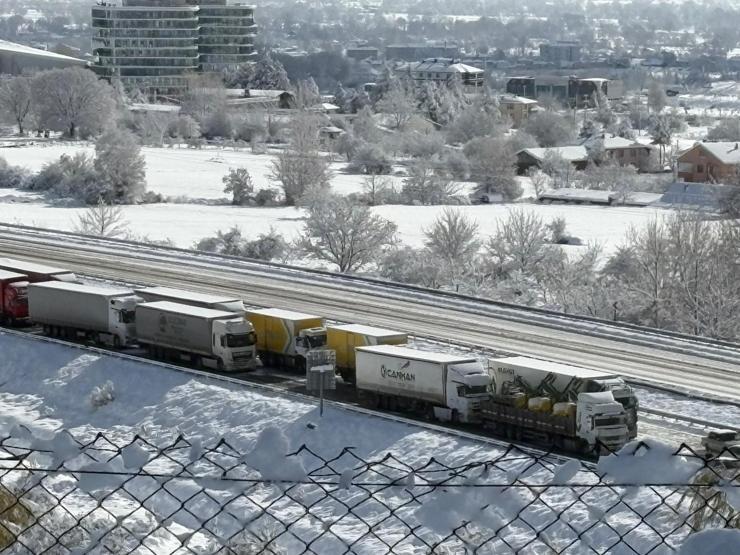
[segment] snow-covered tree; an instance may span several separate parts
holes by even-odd
[[[651,81],[647,94],[647,100],[648,106],[654,114],[659,114],[667,104],[667,97],[663,85],[657,81]]]
[[[445,208],[437,217],[430,228],[424,230],[425,240],[425,246],[437,260],[450,267],[455,266],[461,268],[471,261],[481,247],[478,235],[478,224],[469,218],[459,209]]]
[[[75,232],[87,235],[91,235],[100,237],[113,238],[124,236],[128,230],[128,224],[125,219],[121,206],[107,204],[101,196],[95,205],[89,207],[79,216],[75,226]]]
[[[285,90],[289,90],[291,87],[287,74],[281,62],[273,58],[268,54],[264,54],[253,63],[241,65],[235,72],[226,77],[230,86],[237,87],[242,87],[248,89]]]
[[[363,196],[366,202],[370,206],[374,206],[386,203],[388,197],[396,194],[390,177],[380,174],[372,173],[363,179]]]
[[[38,125],[45,128],[63,131],[70,137],[75,137],[79,134],[86,135],[98,133],[111,123],[111,115],[115,113],[116,106],[112,87],[103,81],[99,80],[93,72],[79,67],[56,69],[40,72],[33,77],[32,82],[34,104],[39,120]]]
[[[290,126],[291,133],[290,146],[278,155],[272,163],[271,178],[280,184],[283,190],[286,205],[293,206],[308,192],[312,189],[329,187],[331,176],[329,161],[317,149],[319,124],[315,117],[308,116],[301,116],[293,119]]]
[[[555,112],[549,111],[542,111],[531,115],[523,127],[523,130],[536,138],[541,147],[551,147],[567,145],[572,143],[575,135],[572,122],[568,119]]]
[[[378,272],[381,277],[395,282],[416,284],[435,289],[441,287],[443,279],[442,273],[443,268],[427,249],[417,249],[407,246],[402,246],[388,250],[378,263]]]
[[[453,182],[446,173],[440,171],[431,161],[421,159],[408,168],[408,177],[403,181],[402,195],[409,204],[431,205],[444,204],[460,192],[460,186]]]
[[[409,121],[413,115],[415,110],[415,105],[413,97],[407,90],[403,82],[398,79],[393,79],[390,84],[389,88],[381,98],[376,105],[376,111],[389,116],[393,129],[403,129]]]
[[[333,196],[326,202],[314,206],[310,209],[298,245],[309,257],[336,265],[340,273],[354,272],[378,260],[383,251],[395,243],[396,225],[372,213],[368,207],[353,204],[347,197]]]
[[[239,168],[230,168],[229,173],[221,179],[224,184],[224,193],[232,194],[232,205],[243,205],[248,203],[252,198],[254,191],[254,187],[250,173],[246,168],[241,167]]]
[[[312,77],[310,77],[306,80],[302,80],[297,83],[296,92],[296,102],[299,107],[306,109],[321,103],[321,97],[319,89],[316,83]]]
[[[522,190],[515,176],[515,155],[509,141],[505,138],[479,137],[468,142],[464,148],[464,153],[469,162],[471,179],[478,183],[479,189],[482,193],[500,193],[507,200],[512,200],[521,196]]]
[[[104,199],[112,203],[130,204],[140,200],[146,191],[145,170],[145,160],[135,135],[124,129],[112,128],[99,137],[95,145],[96,155],[94,165],[100,181],[105,185],[106,191]]]
[[[534,211],[519,208],[509,210],[506,219],[497,222],[496,232],[490,238],[486,246],[491,259],[498,267],[498,271],[507,274],[514,272],[521,272],[525,275],[530,276],[536,275],[553,247],[548,243],[548,232],[546,224]]]
[[[31,79],[26,76],[17,76],[6,80],[0,83],[0,112],[12,119],[18,127],[19,134],[23,135],[25,131],[24,126],[26,122],[32,115],[33,97]]]

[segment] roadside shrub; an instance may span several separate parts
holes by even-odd
[[[254,201],[257,206],[264,207],[275,206],[279,205],[279,190],[272,188],[267,188],[259,190],[254,197]]]
[[[367,174],[389,174],[392,168],[392,160],[381,145],[362,142],[355,149],[352,159],[348,165],[348,170]]]
[[[29,178],[29,173],[26,169],[8,164],[4,158],[0,158],[0,188],[24,188],[28,182]]]

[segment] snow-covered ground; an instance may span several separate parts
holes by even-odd
[[[132,231],[155,240],[172,239],[177,246],[190,247],[201,238],[214,235],[217,230],[239,224],[249,237],[265,232],[271,227],[290,238],[296,237],[302,226],[303,211],[291,208],[230,207],[224,196],[222,179],[230,167],[247,167],[257,188],[276,187],[269,178],[272,156],[230,149],[143,148],[146,159],[148,188],[165,196],[180,199],[180,203],[131,206],[124,207],[124,213]],[[666,210],[626,207],[602,207],[567,205],[549,206],[534,204],[523,204],[547,221],[558,216],[567,219],[569,232],[587,242],[599,242],[608,253],[617,246],[630,226],[638,227],[657,215],[666,214]],[[0,221],[63,230],[72,230],[82,209],[57,206],[46,203],[37,195],[10,189],[0,189]],[[386,205],[374,208],[374,212],[398,224],[400,241],[413,246],[421,246],[424,240],[424,229],[429,227],[444,207],[424,206]],[[38,171],[47,163],[58,159],[62,154],[93,153],[93,147],[84,143],[40,143],[32,146],[0,148],[0,154],[9,163]],[[481,236],[486,237],[494,233],[499,222],[515,204],[464,206],[459,208],[477,221]],[[344,164],[336,163],[332,189],[339,194],[362,192],[363,176],[344,173]],[[531,183],[520,177],[525,199],[532,196]],[[401,177],[393,176],[394,183],[400,187]],[[198,199],[207,199],[209,203],[197,203]],[[224,204],[212,203],[223,198]]]
[[[177,246],[188,248],[201,238],[214,235],[216,230],[225,230],[234,225],[240,226],[248,237],[256,236],[272,227],[290,239],[299,234],[303,224],[304,210],[280,207],[276,208],[237,207],[227,205],[175,204],[160,204],[125,206],[123,212],[131,230],[152,239],[172,239]],[[654,217],[667,214],[666,210],[625,207],[611,208],[592,206],[523,204],[524,208],[535,211],[546,221],[563,216],[568,223],[568,232],[586,242],[595,241],[601,244],[606,252],[612,252],[621,242],[629,226],[639,227]],[[73,230],[78,217],[85,209],[53,206],[42,202],[3,202],[0,197],[0,221],[59,230]],[[373,208],[374,212],[397,223],[400,241],[418,247],[424,243],[424,230],[432,225],[435,219],[445,207],[441,206],[421,206],[387,205]],[[508,211],[519,204],[462,206],[458,208],[478,222],[480,235],[485,238],[495,233],[498,223],[507,217]]]
[[[593,482],[597,476],[578,461],[536,463],[530,456],[515,451],[507,455],[499,447],[408,424],[329,407],[321,419],[314,403],[258,389],[0,332],[0,436],[53,454],[30,457],[27,463],[47,467],[52,456],[65,462],[66,471],[44,478],[44,490],[57,495],[71,515],[84,514],[87,527],[96,531],[91,540],[72,533],[65,541],[118,542],[118,553],[130,534],[158,553],[213,552],[213,541],[272,522],[273,536],[283,531],[286,521],[294,524],[270,547],[299,552],[312,540],[310,552],[326,554],[387,552],[379,537],[394,544],[393,553],[428,553],[428,546],[456,531],[458,539],[444,543],[450,553],[481,544],[480,553],[507,553],[522,546],[522,553],[546,551],[545,543],[555,551],[627,553],[674,553],[667,545],[656,545],[656,532],[670,536],[672,546],[681,543],[689,528],[683,523],[688,508],[676,510],[681,489],[671,492],[674,484],[685,484],[701,465],[695,458],[673,455],[673,448],[649,441],[649,449],[602,458],[597,469],[612,485],[605,488],[569,486]],[[258,489],[248,483],[223,481],[212,450],[222,438],[244,455],[233,466],[251,472],[240,479],[306,481],[305,485],[263,484]],[[150,443],[126,447],[118,457],[104,440],[104,452],[78,448],[66,434],[88,441],[98,432],[122,448],[138,433]],[[353,456],[340,456],[328,466],[316,460],[331,458],[350,445],[358,458],[378,460],[388,452],[397,459],[367,468]],[[171,444],[182,433],[190,447],[151,459],[153,445]],[[732,550],[738,544],[738,533],[713,533],[704,540]],[[39,504],[60,502],[37,490],[23,497]],[[167,480],[169,472],[185,472],[174,462],[184,457],[188,467],[186,479]],[[162,476],[157,481],[144,477],[126,479],[143,467]],[[304,445],[318,455],[286,456]],[[733,507],[739,501],[734,486],[724,486]],[[45,524],[60,527],[70,520],[65,514]],[[93,510],[94,499],[104,499],[105,510]],[[109,494],[126,480],[126,494]],[[430,487],[430,480],[441,480],[445,487]],[[121,526],[128,534],[105,533]],[[397,480],[394,486],[368,486]],[[91,462],[87,457],[103,457],[104,462]],[[4,474],[5,483],[18,474]],[[315,479],[337,485],[317,485]],[[411,536],[408,528],[420,525]],[[497,460],[492,467],[480,463]]]
[[[187,197],[193,199],[225,199],[222,180],[230,168],[245,167],[250,171],[256,190],[277,186],[270,178],[273,154],[253,154],[249,150],[214,147],[201,149],[144,147],[142,151],[146,160],[146,176],[148,189],[168,197]],[[94,155],[94,146],[86,143],[40,143],[30,146],[0,148],[0,154],[9,164],[25,167],[34,172],[39,171],[45,164],[57,160],[62,154],[73,155],[79,153]],[[346,194],[362,191],[363,175],[344,173],[345,163],[333,163],[332,168],[333,172],[332,187],[337,194]],[[400,178],[391,177],[398,183]]]

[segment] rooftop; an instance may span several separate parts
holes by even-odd
[[[83,284],[69,282],[53,281],[31,284],[30,287],[35,288],[39,288],[61,290],[75,292],[84,294],[104,296],[110,298],[115,297],[128,296],[133,295],[133,291],[128,289],[120,288],[114,288]]]
[[[199,307],[167,301],[156,301],[158,302],[141,303],[137,307],[144,307],[165,312],[175,313],[181,315],[212,319],[219,319],[226,318],[231,319],[236,318],[235,313]]]
[[[133,290],[139,295],[150,295],[163,298],[176,299],[207,304],[216,304],[227,303],[236,301],[241,302],[240,298],[232,296],[222,296],[202,293],[186,290],[164,287],[147,287]]]
[[[699,143],[696,143],[692,149],[698,145],[725,164],[735,165],[740,164],[740,143],[736,142],[703,142]]]
[[[0,53],[17,53],[49,58],[71,62],[77,62],[81,65],[88,63],[84,60],[52,52],[23,45],[0,39]]]
[[[294,321],[316,319],[321,319],[321,317],[319,316],[303,313],[292,311],[276,308],[266,308],[264,309],[259,309],[249,310],[247,314],[254,314]]]
[[[516,356],[497,359],[491,359],[490,363],[503,363],[514,366],[532,368],[542,371],[551,372],[584,379],[604,379],[613,377],[616,375],[593,369],[570,365],[539,359],[521,356]]]
[[[398,336],[407,334],[402,332],[358,324],[346,324],[344,325],[338,325],[328,326],[329,329],[339,330],[366,336],[377,337]]]
[[[407,347],[394,345],[379,345],[377,346],[370,346],[356,347],[356,351],[380,354],[415,360],[437,363],[455,363],[472,362],[477,361],[476,357],[427,351],[423,351]]]

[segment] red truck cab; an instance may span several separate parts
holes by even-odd
[[[0,270],[0,323],[15,326],[29,323],[28,300],[27,295],[28,283],[28,277],[22,274]]]

